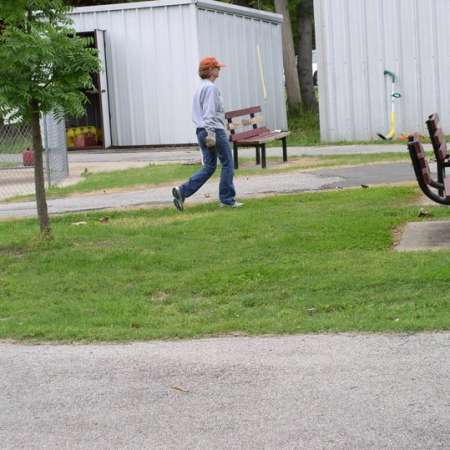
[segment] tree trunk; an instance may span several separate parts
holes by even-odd
[[[31,122],[32,130],[32,142],[34,154],[34,168],[35,190],[37,210],[41,234],[48,238],[51,238],[51,230],[49,224],[49,219],[46,199],[45,184],[43,160],[43,150],[40,126],[40,114],[37,102],[31,100],[30,105],[32,112],[32,118]]]
[[[297,69],[292,31],[291,23],[287,0],[274,0],[274,3],[276,12],[283,15],[284,19],[282,27],[283,53],[283,62],[288,100],[288,105],[290,112],[298,112],[301,110],[302,100]]]
[[[301,90],[301,94],[303,102],[303,106],[305,109],[317,111],[318,107],[318,104],[314,89],[312,69],[312,57],[313,35],[314,28],[312,0],[302,0],[299,6],[298,33],[299,42],[298,43],[298,71]]]

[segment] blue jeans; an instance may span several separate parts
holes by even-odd
[[[207,131],[202,127],[197,130],[197,138],[203,157],[203,167],[198,171],[185,183],[179,187],[183,199],[192,195],[202,187],[208,179],[212,176],[216,169],[217,165],[217,157],[220,160],[222,167],[219,188],[219,198],[222,203],[230,205],[235,204],[235,189],[233,183],[234,169],[232,156],[226,133],[223,129],[216,129],[216,144],[215,148],[211,150],[206,147],[205,143],[205,139],[207,135]]]

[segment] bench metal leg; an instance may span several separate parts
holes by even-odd
[[[282,142],[283,160],[285,162],[287,162],[287,138],[285,137],[286,138],[282,138]]]
[[[437,172],[438,182],[443,184],[444,183],[445,175],[445,168],[442,162],[438,161],[437,162]],[[443,197],[444,195],[444,189],[438,189],[438,192],[439,196]]]
[[[233,143],[233,153],[234,165],[234,169],[238,169],[238,148],[237,144]]]
[[[264,170],[266,167],[266,144],[262,144],[260,145],[261,149],[261,165]]]
[[[260,153],[260,149],[259,145],[256,145],[256,163],[257,165],[261,164]]]

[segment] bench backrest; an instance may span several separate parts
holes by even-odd
[[[437,161],[442,162],[444,161],[448,154],[447,145],[444,132],[439,126],[439,117],[437,113],[433,113],[435,114],[430,115],[426,123],[428,130],[434,153]]]
[[[230,138],[231,142],[258,136],[269,131],[265,126],[258,126],[263,124],[263,118],[261,114],[261,106],[254,106],[248,108],[226,112],[225,117],[228,123],[228,128],[230,131]],[[242,129],[245,131],[237,131]]]
[[[418,182],[423,181],[425,184],[430,185],[432,181],[431,174],[430,170],[422,144],[417,140],[416,136],[410,135],[408,138],[408,148]]]

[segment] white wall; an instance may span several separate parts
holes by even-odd
[[[194,89],[196,81],[194,69],[197,63],[197,40],[195,20],[195,5],[190,3],[170,6],[152,7],[142,7],[137,3],[138,7],[129,9],[129,5],[120,5],[128,9],[91,10],[93,8],[81,8],[71,15],[78,31],[106,30],[107,64],[111,111],[112,141],[115,146],[130,146],[176,144],[194,142],[190,113],[191,107],[191,93]]]
[[[439,112],[444,128],[447,123],[450,130],[450,44],[450,0],[315,0],[316,39],[318,50],[318,63],[320,104],[321,136],[323,141],[356,140],[376,138],[376,132],[386,132],[388,127],[390,80],[382,74],[385,69],[395,72],[399,77],[398,89],[403,96],[396,104],[397,130],[399,134],[417,131],[425,133],[425,119],[430,113]]]
[[[261,19],[199,8],[198,13],[199,47],[200,57],[211,55],[215,56],[228,66],[222,70],[220,78],[217,82],[222,92],[226,110],[240,109],[261,104],[266,124],[272,129],[286,129],[287,127],[282,55],[281,23],[268,22]],[[264,78],[267,91],[267,100],[264,100],[263,91],[257,55],[257,44],[260,48]]]
[[[191,118],[191,107],[192,97],[199,80],[197,73],[199,58],[211,54],[223,59],[230,66],[223,71],[223,78],[219,82],[226,104],[226,109],[235,109],[261,104],[264,110],[268,125],[274,128],[287,128],[283,80],[281,34],[281,16],[274,14],[208,0],[161,0],[147,2],[77,8],[71,14],[78,32],[88,32],[97,29],[105,30],[107,69],[111,110],[112,142],[114,146],[160,145],[194,143],[196,139]],[[256,53],[256,44],[260,45],[268,94],[266,103],[263,98]]]

